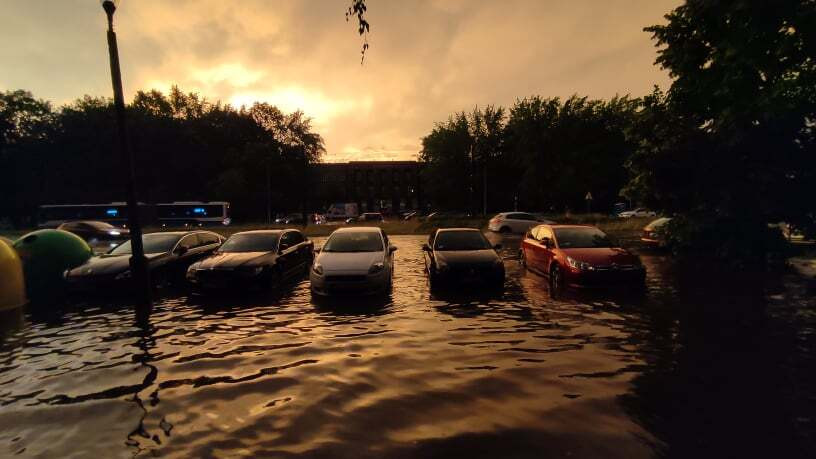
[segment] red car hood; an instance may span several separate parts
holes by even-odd
[[[638,264],[638,258],[626,250],[621,248],[571,248],[569,249],[561,249],[564,254],[576,260],[599,266],[615,264],[621,265]]]

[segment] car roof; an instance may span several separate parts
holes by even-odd
[[[194,230],[190,231],[173,231],[161,232],[163,231],[148,233],[143,234],[145,235],[164,234],[169,235],[173,235],[182,236],[199,233],[209,233],[218,234],[211,231],[203,230]]]
[[[540,226],[546,226],[551,227],[555,229],[562,228],[590,228],[599,229],[597,226],[584,224],[560,224],[554,223],[556,224],[547,224],[537,225]]]
[[[360,226],[358,227],[356,226],[354,227],[339,228],[333,232],[381,232],[381,229],[378,227],[370,227]]]
[[[279,234],[285,231],[293,231],[290,229],[274,229],[272,230],[251,230],[233,233],[232,235],[247,234]]]
[[[458,228],[440,228],[436,231],[439,232],[444,232],[463,231],[474,231],[481,232],[481,230],[474,228],[470,228],[460,227]]]

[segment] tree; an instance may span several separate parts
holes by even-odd
[[[640,117],[641,126],[634,137],[640,148],[629,166],[632,176],[628,189],[662,209],[697,218],[739,222],[740,231],[766,232],[766,223],[784,220],[812,229],[816,226],[816,203],[811,196],[816,183],[816,2],[793,0],[771,2],[740,0],[725,2],[690,0],[666,15],[667,24],[647,27],[660,47],[657,63],[669,71],[674,80],[666,97],[656,92]]]
[[[262,219],[266,215],[267,167],[274,176],[272,193],[276,209],[289,211],[300,207],[306,186],[306,169],[321,158],[325,151],[322,137],[313,131],[309,119],[301,112],[287,114],[268,104],[256,104],[238,109],[217,102],[210,102],[195,93],[185,93],[175,86],[168,96],[156,90],[138,92],[127,108],[137,162],[138,180],[143,186],[142,202],[162,202],[180,200],[233,200],[233,216],[240,220]],[[0,153],[0,163],[6,170],[21,171],[2,183],[4,195],[15,199],[0,201],[0,214],[13,217],[16,223],[25,224],[40,204],[120,201],[124,194],[120,156],[111,154],[115,149],[115,120],[111,100],[86,96],[53,112],[46,103],[23,92],[2,94],[0,109],[4,128],[4,145]]]

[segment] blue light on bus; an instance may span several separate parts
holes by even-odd
[[[108,209],[106,210],[106,214],[111,217],[117,217],[119,213],[118,210],[119,209],[111,208],[113,209]]]
[[[202,215],[206,215],[206,211],[205,209],[200,207],[197,207],[193,209],[193,213],[195,214]]]

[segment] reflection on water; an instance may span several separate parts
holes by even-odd
[[[504,240],[508,279],[503,293],[464,292],[432,297],[423,272],[422,237],[396,236],[396,275],[393,295],[381,301],[312,304],[306,280],[278,293],[212,298],[188,297],[182,292],[168,292],[157,304],[148,329],[136,328],[131,306],[90,302],[3,318],[0,357],[0,456],[127,457],[157,453],[165,457],[249,456],[394,457],[530,457],[573,455],[578,457],[711,456],[814,456],[815,319],[813,300],[801,281],[793,276],[775,281],[677,266],[658,254],[642,256],[649,271],[647,293],[639,295],[568,294],[553,300],[542,277],[521,270],[514,258],[519,240]]]

